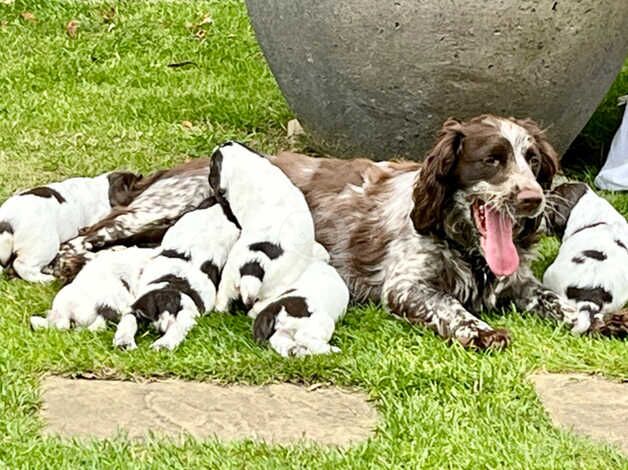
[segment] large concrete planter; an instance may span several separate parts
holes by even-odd
[[[268,62],[285,96],[305,128],[316,138],[331,149],[349,154],[364,153],[381,159],[400,154],[419,159],[430,145],[441,122],[448,116],[467,117],[485,112],[532,117],[543,124],[559,150],[563,152],[585,124],[617,74],[628,51],[628,0],[328,0],[305,1],[291,0],[247,0],[251,20]]]

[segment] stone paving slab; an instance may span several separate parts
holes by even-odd
[[[555,425],[572,430],[577,433],[586,435],[596,440],[608,442],[616,445],[628,454],[628,383],[612,382],[599,377],[580,374],[542,374],[534,374],[531,378],[543,404]]]
[[[227,441],[247,439],[283,444],[306,440],[329,445],[345,446],[365,440],[372,436],[377,420],[377,413],[364,394],[331,387],[323,387],[316,389],[287,384],[276,384],[264,386],[224,385],[174,380],[139,383],[125,381],[70,379],[52,376],[43,381],[43,418],[47,424],[45,434],[66,437],[86,437],[105,438],[114,436],[120,431],[126,432],[130,438],[143,438],[150,432],[163,436],[175,437],[187,434],[200,439],[215,437]]]

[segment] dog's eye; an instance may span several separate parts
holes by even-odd
[[[536,173],[540,166],[541,160],[539,155],[531,151],[529,151],[526,155],[526,159],[532,171]]]
[[[500,157],[496,155],[490,155],[484,159],[484,163],[488,166],[496,167],[500,165],[501,161]]]

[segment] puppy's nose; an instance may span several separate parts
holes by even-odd
[[[525,188],[517,193],[516,202],[516,208],[518,212],[524,215],[530,215],[536,212],[543,201],[543,195],[541,191],[529,188]]]

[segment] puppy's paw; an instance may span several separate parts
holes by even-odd
[[[48,328],[49,327],[47,319],[43,317],[39,316],[31,316],[30,319],[30,325],[33,330],[42,329]]]
[[[116,333],[114,337],[113,343],[114,347],[124,350],[130,351],[131,350],[137,349],[136,343],[133,337],[129,335],[125,334],[120,334]]]
[[[227,313],[229,312],[230,300],[229,298],[219,293],[217,297],[216,296],[216,301],[214,307],[214,311],[222,313]]]
[[[166,350],[173,351],[178,345],[178,343],[176,343],[170,340],[164,336],[163,336],[151,344],[151,348],[155,350]]]
[[[580,335],[590,330],[591,326],[591,315],[589,311],[585,310],[579,310],[573,305],[565,303],[561,303],[561,307],[563,314],[564,321],[571,326],[571,333],[575,335]]]

